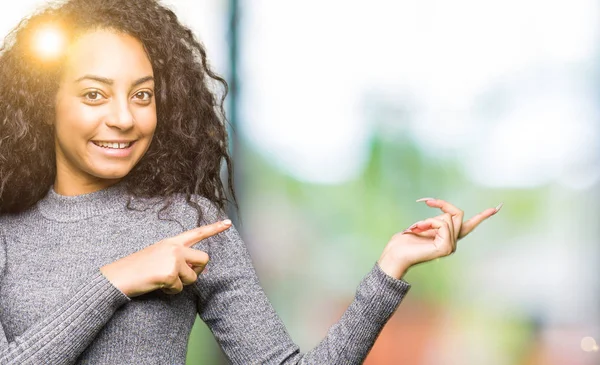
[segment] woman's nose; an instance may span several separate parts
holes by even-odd
[[[129,129],[133,126],[134,122],[134,118],[128,100],[117,100],[115,99],[112,106],[111,114],[106,123],[109,126],[125,130]]]

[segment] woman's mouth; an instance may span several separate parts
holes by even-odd
[[[128,148],[136,141],[124,142],[114,142],[96,141],[92,141],[94,144],[100,147],[106,148],[117,149],[121,149]]]
[[[128,157],[131,153],[136,141],[113,142],[109,141],[91,141],[95,148],[105,156],[114,157]]]

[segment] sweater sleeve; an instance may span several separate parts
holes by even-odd
[[[359,364],[363,362],[383,327],[392,315],[411,286],[404,281],[393,278],[384,273],[376,264],[360,283],[353,301],[337,323],[331,326],[325,338],[312,350],[304,354],[300,353],[299,347],[291,340],[281,320],[273,308],[261,287],[246,247],[235,228],[232,227],[218,236],[226,238],[209,246],[211,260],[206,273],[199,274],[202,278],[194,284],[199,296],[198,311],[201,318],[208,326],[231,363],[236,364]]]
[[[75,362],[77,358],[87,347],[120,306],[130,301],[128,297],[106,279],[99,270],[92,274],[86,284],[79,288],[69,300],[30,327],[22,334],[9,343],[4,329],[0,325],[0,365],[17,364],[70,364]],[[0,280],[6,269],[6,243],[0,226]]]

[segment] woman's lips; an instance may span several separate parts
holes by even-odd
[[[94,146],[95,150],[96,149],[104,155],[106,156],[113,157],[127,157],[131,154],[133,147],[137,141],[133,141],[129,146],[130,147],[122,148],[118,148],[102,147],[91,141],[90,143]]]

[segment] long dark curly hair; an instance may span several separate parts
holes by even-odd
[[[22,21],[6,38],[0,52],[0,213],[22,212],[35,204],[47,193],[56,176],[53,122],[55,115],[54,104],[61,73],[62,59],[40,61],[32,51],[31,43],[35,32],[42,25],[51,23],[62,27],[68,43],[84,32],[96,29],[111,29],[131,35],[143,44],[153,68],[156,86],[157,127],[151,145],[143,157],[122,181],[134,197],[163,197],[167,207],[176,193],[185,193],[187,202],[197,210],[201,222],[202,212],[192,197],[198,195],[210,200],[224,212],[228,202],[237,205],[233,184],[233,167],[228,151],[227,122],[223,105],[228,89],[226,81],[211,70],[207,61],[206,50],[189,28],[181,24],[173,12],[154,0],[72,0],[48,6]],[[227,168],[227,189],[221,178],[221,165],[223,161]]]

